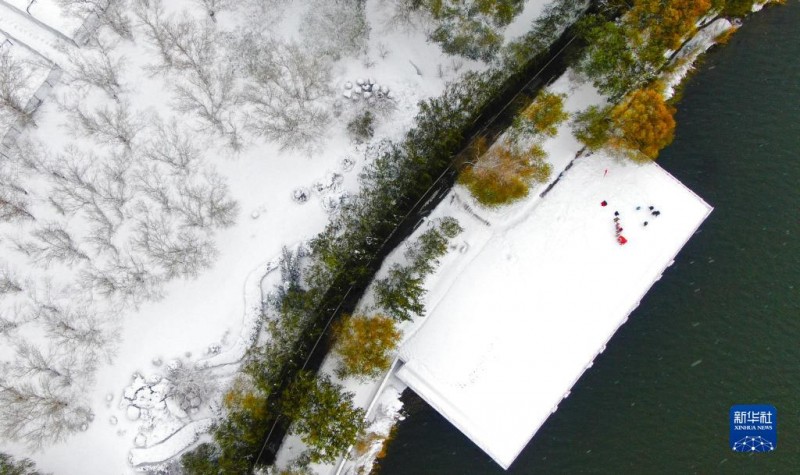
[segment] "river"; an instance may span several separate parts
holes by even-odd
[[[726,46],[712,50],[687,85],[678,108],[676,139],[662,154],[659,163],[716,208],[712,214],[611,342],[518,458],[507,473],[798,473],[800,466],[800,211],[800,1],[789,0],[788,5],[770,8],[749,18]],[[406,394],[407,419],[401,423],[379,470],[383,475],[426,474],[500,474],[504,471],[423,401]],[[729,410],[733,404],[768,403],[777,406],[778,443],[774,453],[734,454],[728,446]]]

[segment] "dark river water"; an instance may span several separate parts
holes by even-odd
[[[725,47],[712,50],[687,85],[677,115],[678,125],[675,142],[662,153],[659,163],[716,208],[713,213],[599,357],[508,471],[513,474],[544,473],[800,473],[800,192],[800,1],[789,0],[788,4],[753,15]],[[500,474],[504,471],[432,409],[413,395],[406,396],[408,413],[379,468],[383,475],[420,474]],[[729,410],[733,404],[772,403],[778,410],[778,443],[774,453],[734,454],[728,446]]]

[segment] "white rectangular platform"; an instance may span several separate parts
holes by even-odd
[[[597,154],[577,160],[550,192],[520,220],[506,226],[497,222],[490,239],[453,283],[444,298],[429,313],[420,329],[401,346],[398,377],[483,449],[500,465],[507,469],[620,326],[711,211],[711,207],[656,164],[639,165]],[[614,211],[618,211],[627,245],[619,245],[615,238]],[[649,205],[662,213],[657,217],[650,214]]]

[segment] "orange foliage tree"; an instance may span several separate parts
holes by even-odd
[[[672,142],[676,123],[674,119],[675,109],[664,102],[663,96],[657,91],[652,89],[639,89],[631,93],[610,111],[609,117],[610,123],[607,146],[612,149],[620,150],[633,159],[639,160],[646,159],[655,159],[658,155],[659,151]]]
[[[396,329],[394,319],[385,316],[377,315],[371,317],[360,315],[353,315],[342,319],[335,329],[335,351],[341,356],[341,363],[337,371],[340,376],[353,376],[364,378],[377,376],[389,368],[391,361],[391,352],[395,349],[400,337],[400,332]]]
[[[507,203],[526,196],[532,181],[545,182],[550,174],[551,166],[543,160],[546,155],[541,146],[535,144],[526,149],[504,143],[499,144],[486,151],[485,141],[479,140],[475,148],[476,159],[463,170],[459,177],[460,182],[467,186],[480,203],[491,206]]]
[[[708,12],[712,6],[710,0],[637,0],[626,18],[626,22],[631,26],[634,31],[647,31],[648,41],[652,47],[662,50],[667,49],[675,50],[680,46],[684,38],[694,30],[697,20]]]

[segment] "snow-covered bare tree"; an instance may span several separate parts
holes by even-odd
[[[161,269],[165,278],[170,279],[177,277],[195,277],[199,271],[210,266],[217,253],[212,241],[202,233],[188,228],[178,229],[163,215],[154,216],[153,213],[145,213],[137,222],[132,243],[136,250],[145,254],[155,266]]]
[[[354,56],[366,51],[369,28],[365,15],[365,0],[312,0],[311,5],[302,20],[300,32],[305,42],[315,54],[328,56],[338,60],[341,56]]]
[[[29,220],[36,220],[29,208],[28,194],[26,190],[16,185],[13,181],[9,180],[7,175],[0,175],[0,221],[13,222]]]
[[[41,143],[33,139],[27,135],[23,135],[4,145],[0,151],[0,169],[7,172],[11,168],[15,174],[23,173],[29,171],[41,171],[45,169],[46,155],[43,151]]]
[[[23,252],[35,262],[46,267],[55,261],[71,266],[81,262],[90,262],[90,257],[80,246],[68,231],[60,223],[50,222],[38,227],[30,233],[34,239],[29,241],[22,241]]]
[[[236,75],[233,66],[223,61],[213,61],[197,69],[191,69],[184,81],[178,80],[174,88],[175,94],[175,101],[174,106],[177,111],[197,118],[199,122],[201,131],[215,133],[227,140],[230,147],[234,150],[239,150],[243,145],[234,114],[235,106],[241,101],[236,84]]]
[[[66,15],[71,16],[85,22],[96,18],[100,24],[108,27],[121,37],[130,40],[134,39],[130,20],[126,13],[128,6],[127,0],[56,0]]]
[[[102,106],[92,110],[87,109],[81,103],[64,104],[71,118],[67,125],[69,130],[95,140],[100,144],[107,145],[118,145],[132,151],[134,138],[144,129],[145,120],[142,115],[131,111],[130,105],[126,100],[109,106]]]
[[[23,288],[22,281],[19,279],[11,268],[5,265],[0,265],[0,296],[22,292]]]
[[[19,340],[15,346],[15,358],[10,367],[10,373],[20,380],[27,380],[35,378],[48,379],[56,387],[70,387],[74,385],[86,384],[92,376],[94,367],[87,365],[79,359],[80,353],[62,347],[60,351],[55,351],[52,347],[44,351],[35,345],[25,340]]]
[[[175,119],[167,123],[157,118],[150,139],[142,150],[143,157],[153,162],[167,165],[168,173],[184,176],[190,174],[201,159],[201,152],[195,144],[196,139],[180,127]]]
[[[101,361],[109,362],[115,351],[116,341],[112,319],[107,315],[98,315],[91,305],[91,300],[85,297],[76,297],[73,292],[70,298],[53,299],[52,288],[46,287],[44,292],[31,292],[30,297],[32,304],[32,317],[42,326],[44,333],[60,351],[68,353],[77,359],[78,366],[85,372],[83,382],[87,381],[97,364]]]
[[[215,133],[225,138],[232,149],[237,150],[243,146],[242,140],[234,113],[240,97],[236,69],[219,50],[218,46],[222,40],[222,33],[217,32],[212,25],[189,19],[176,20],[165,15],[161,0],[138,0],[136,12],[147,33],[148,40],[158,49],[160,62],[150,68],[157,73],[180,72],[174,76],[175,110],[198,118],[201,130]]]
[[[282,149],[306,149],[315,145],[319,140],[329,122],[330,116],[324,103],[324,98],[330,94],[330,62],[325,57],[307,53],[298,44],[280,42],[254,34],[244,34],[240,40],[240,50],[244,68],[249,78],[243,96],[251,111],[246,128],[254,133],[279,143]]]
[[[235,0],[194,0],[195,3],[202,7],[213,21],[216,21],[216,14],[222,11],[228,10],[233,8],[238,2]]]
[[[135,155],[113,151],[104,159],[91,152],[87,152],[72,146],[67,146],[62,153],[50,159],[45,167],[52,182],[52,189],[49,200],[60,214],[69,215],[82,211],[89,221],[91,244],[98,250],[113,250],[113,245],[110,241],[129,213],[127,206],[134,199],[135,188],[127,184],[133,180],[130,170],[135,164]]]
[[[4,126],[17,123],[23,126],[36,125],[33,116],[34,108],[29,108],[28,103],[34,91],[30,82],[33,69],[30,63],[18,58],[12,54],[13,48],[5,47],[0,49],[0,123]]]
[[[229,227],[234,224],[238,213],[238,204],[230,198],[227,185],[221,176],[209,169],[201,175],[201,179],[193,182],[179,182],[179,201],[176,206],[176,210],[182,217],[183,225],[201,229]]]
[[[119,255],[112,256],[102,267],[89,266],[80,272],[80,284],[86,289],[102,297],[115,299],[123,305],[131,304],[136,307],[146,301],[157,300],[162,297],[161,287],[164,278],[154,273],[151,265],[144,258],[120,251]]]
[[[0,335],[8,337],[13,341],[17,330],[24,325],[32,321],[33,317],[24,304],[17,302],[16,304],[9,306],[5,305],[0,308]]]
[[[124,90],[121,77],[126,60],[124,56],[114,54],[114,44],[99,37],[95,37],[86,47],[81,49],[71,48],[67,50],[70,66],[67,77],[66,83],[82,88],[94,87],[103,91],[111,98],[117,101]]]
[[[163,167],[151,163],[137,169],[134,175],[134,185],[138,191],[142,193],[159,206],[162,213],[171,214],[175,211],[178,199],[175,195],[175,190],[170,181],[163,179],[167,173],[163,171]]]
[[[62,441],[71,433],[85,429],[93,418],[93,413],[80,397],[80,391],[57,385],[51,378],[13,382],[6,377],[0,376],[0,433],[7,439],[22,442],[32,449],[38,449],[45,445]]]
[[[136,0],[134,11],[140,22],[144,27],[148,41],[158,50],[160,62],[150,67],[153,72],[164,73],[174,70],[181,71],[185,70],[204,71],[212,67],[217,55],[217,46],[220,34],[212,26],[205,23],[200,23],[190,18],[185,18],[176,20],[166,14],[161,0]]]

